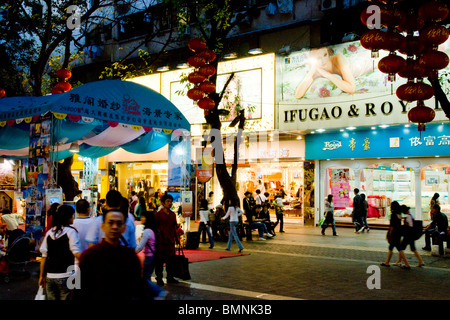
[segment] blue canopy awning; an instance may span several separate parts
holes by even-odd
[[[17,149],[25,148],[29,145],[30,133],[30,125],[35,122],[37,117],[52,112],[56,119],[55,127],[53,131],[53,142],[60,145],[56,159],[63,159],[71,155],[68,151],[68,144],[75,141],[80,142],[80,155],[93,158],[105,155],[116,150],[120,147],[131,153],[147,153],[157,150],[170,142],[171,133],[175,130],[190,131],[190,124],[184,116],[173,103],[160,94],[147,87],[130,81],[114,80],[104,80],[85,84],[64,93],[40,97],[14,97],[0,99],[0,156],[8,156],[8,150],[16,150],[13,156],[18,157]],[[23,158],[28,157],[28,153],[23,152]],[[122,125],[116,130],[111,129]]]

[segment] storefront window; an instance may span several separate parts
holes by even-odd
[[[415,202],[414,171],[410,168],[400,164],[393,163],[391,166],[382,166],[377,164],[361,170],[360,175],[360,188],[366,195],[369,206],[368,211],[368,217],[387,219],[390,217],[390,206],[393,201],[397,201],[401,205],[406,205],[415,209]]]
[[[441,212],[446,213],[450,218],[450,205],[449,200],[450,186],[449,182],[450,176],[450,166],[441,164],[434,164],[426,167],[422,169],[421,173],[422,201],[422,214],[424,220],[430,220],[430,201],[435,193],[439,194],[438,200],[441,207]]]
[[[354,190],[356,188],[360,189],[360,194],[365,194],[368,205],[368,209],[367,216],[369,220],[376,221],[383,224],[387,223],[390,216],[390,206],[393,200],[414,208],[415,204],[414,171],[411,168],[398,164],[394,163],[389,166],[384,166],[377,164],[355,171],[350,168],[328,168],[328,186],[327,195],[332,193],[336,210],[335,217],[340,218],[352,218]]]
[[[257,188],[263,194],[267,192],[269,201],[272,202],[277,194],[281,194],[283,199],[285,214],[290,217],[302,217],[302,212],[304,185],[304,171],[302,162],[284,162],[275,164],[251,164],[245,167],[240,167],[238,171],[237,182],[238,194],[242,200],[246,191],[252,191],[255,198]]]
[[[131,191],[135,191],[138,197],[144,197],[148,203],[151,196],[158,192],[162,193],[167,190],[168,176],[168,163],[163,163],[138,162],[134,163],[116,163],[116,174],[118,178],[118,189],[123,196],[130,196]]]

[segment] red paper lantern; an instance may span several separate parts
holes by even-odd
[[[69,79],[72,75],[71,71],[65,68],[61,68],[63,69],[59,69],[56,73],[57,77],[61,79]]]
[[[365,33],[361,36],[360,41],[361,44],[364,48],[372,51],[372,58],[378,58],[379,56],[379,50],[383,49],[385,46],[386,38],[386,34],[383,32],[377,29],[373,29]]]
[[[188,75],[188,81],[191,83],[195,84],[203,82],[205,80],[205,76],[202,74],[198,72],[193,72]]]
[[[2,88],[0,88],[0,98],[2,98],[6,95],[6,91]]]
[[[214,108],[215,107],[215,103],[213,99],[206,97],[201,99],[197,102],[197,103],[200,108],[206,110],[210,110]]]
[[[199,100],[204,97],[205,93],[204,91],[199,88],[196,87],[189,90],[188,89],[187,95],[190,99],[195,101]]]
[[[214,66],[207,64],[199,68],[199,73],[205,76],[205,77],[209,77],[215,74],[216,72],[216,70]]]
[[[188,46],[190,50],[196,52],[206,48],[206,42],[202,39],[198,38],[194,38],[189,41]]]
[[[388,30],[385,34],[386,40],[382,49],[392,52],[401,49],[405,46],[406,38],[403,36],[393,31]]]
[[[206,110],[210,110],[214,108],[215,104],[214,100],[210,98],[206,97],[201,99],[197,102],[197,103],[200,108]]]
[[[442,26],[439,26],[435,24],[433,24],[428,27],[422,30],[420,33],[419,39],[427,45],[437,46],[445,42],[449,37],[449,31],[446,27]]]
[[[408,82],[402,85],[397,88],[396,94],[398,98],[404,101],[410,102],[420,100],[427,100],[434,96],[434,91],[432,87],[422,82],[415,83],[413,82]]]
[[[381,59],[378,64],[378,68],[381,72],[386,73],[389,75],[388,80],[390,81],[394,81],[395,79],[395,74],[403,70],[406,65],[406,60],[401,57],[395,54],[396,53],[392,53],[387,56]]]
[[[200,67],[206,64],[206,62],[205,58],[204,58],[199,55],[196,55],[189,57],[188,62],[189,65],[196,68],[199,67]]]
[[[424,50],[425,46],[418,37],[412,36],[407,36],[404,41],[403,45],[399,50],[400,53],[405,54],[408,56],[418,55],[419,54]]]
[[[405,18],[405,19],[402,23],[397,26],[397,29],[402,32],[412,33],[412,32],[420,30],[424,27],[425,21],[425,20],[414,13],[406,13]]]
[[[69,83],[65,81],[62,81],[58,82],[55,86],[55,88],[61,90],[63,92],[69,91],[71,88],[71,87],[70,83]]]
[[[418,60],[410,59],[410,58],[406,60],[406,64],[404,68],[399,72],[398,73],[399,76],[403,78],[413,79],[414,78],[422,78],[426,76],[426,69],[419,64]]]
[[[431,108],[428,107],[424,105],[423,101],[418,101],[417,106],[411,109],[408,113],[408,118],[411,122],[416,123],[418,123],[418,127],[419,131],[425,131],[425,123],[431,122],[434,118],[435,116],[435,111]]]
[[[55,86],[53,89],[52,87],[51,94],[58,94],[64,92]]]
[[[211,93],[215,91],[216,89],[216,88],[215,84],[209,81],[204,81],[206,82],[202,82],[199,86],[199,89],[207,93]]]
[[[446,53],[440,51],[434,50],[430,50],[426,52],[422,54],[422,55],[419,59],[419,64],[423,67],[433,72],[445,68],[449,63],[449,58]]]
[[[402,24],[406,20],[406,16],[404,12],[397,8],[392,8],[384,6],[380,7],[380,15],[381,25],[387,27],[395,27]]]
[[[426,20],[431,21],[438,22],[446,19],[449,13],[449,9],[448,8],[445,4],[439,1],[433,0],[426,3],[420,7],[418,12],[420,17],[421,17]]]
[[[212,50],[208,49],[204,49],[198,53],[198,55],[204,58],[207,62],[211,62],[212,61],[216,58],[216,54]]]

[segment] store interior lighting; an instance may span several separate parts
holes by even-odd
[[[178,70],[179,69],[183,69],[188,68],[190,67],[188,63],[181,63],[177,65]],[[163,70],[166,71],[168,70]]]
[[[348,130],[354,130],[357,128],[352,126],[350,127],[345,128]]]
[[[70,147],[69,150],[70,152],[75,153],[79,152],[79,146],[77,142],[73,142]]]

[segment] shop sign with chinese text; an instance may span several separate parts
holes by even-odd
[[[305,136],[306,152],[305,159],[338,159],[390,157],[388,158],[403,157],[450,156],[450,123],[439,124],[430,123],[426,125],[426,131],[418,132],[417,125],[413,124],[409,127],[399,126],[384,128],[378,128],[374,130],[367,130],[314,134]]]

